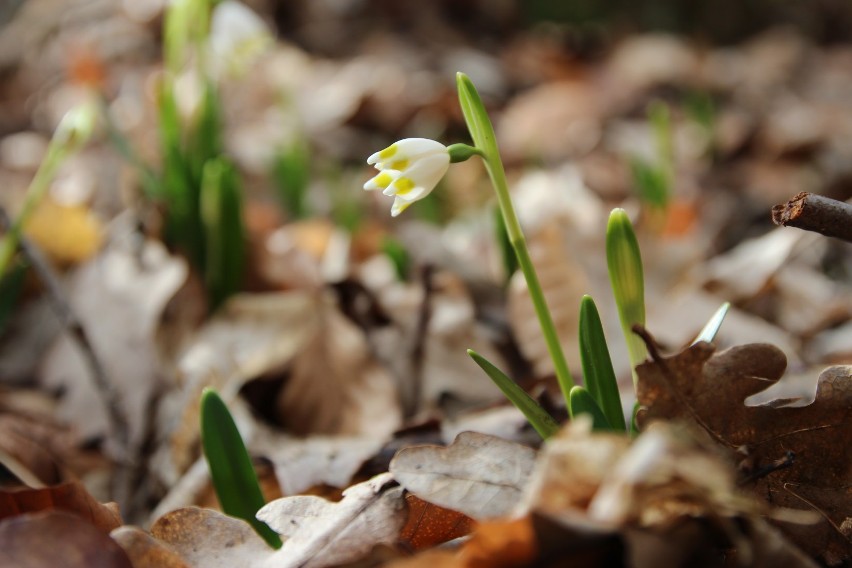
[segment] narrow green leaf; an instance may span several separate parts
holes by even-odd
[[[519,266],[518,259],[512,246],[505,223],[504,219],[499,206],[495,206],[494,211],[495,235],[501,258],[504,271],[505,282],[508,283],[514,273],[518,270]]]
[[[475,146],[485,154],[487,160],[491,160],[493,156],[498,156],[494,130],[478,92],[473,83],[466,74],[459,72],[457,76],[457,83],[460,105],[467,125]]]
[[[190,133],[187,140],[186,154],[188,158],[191,171],[192,179],[201,180],[203,167],[208,161],[217,157],[223,153],[221,115],[219,99],[214,83],[208,79],[205,85],[201,101],[195,115]]]
[[[466,352],[476,363],[492,380],[504,394],[524,415],[530,423],[543,439],[547,439],[558,431],[560,427],[554,418],[509,377],[485,358],[469,348]]]
[[[309,214],[306,197],[310,179],[310,158],[307,144],[302,140],[296,140],[278,152],[273,165],[273,178],[276,183],[279,200],[291,219],[297,220],[306,218]]]
[[[726,316],[730,307],[730,302],[725,302],[719,307],[698,335],[693,343],[703,342],[712,343]]]
[[[0,334],[3,333],[9,321],[17,306],[24,288],[25,277],[29,266],[19,261],[12,264],[5,274],[0,275]]]
[[[632,332],[632,326],[636,324],[645,325],[644,281],[642,261],[638,243],[631,223],[624,209],[616,208],[610,213],[606,236],[606,250],[609,275],[632,367],[644,361],[647,356],[647,352],[644,342]],[[635,387],[636,377],[634,369],[633,378]]]
[[[633,185],[640,199],[645,202],[655,207],[664,208],[667,204],[669,200],[669,191],[667,175],[663,169],[647,163],[637,158],[630,160],[630,166]]]
[[[599,314],[594,301],[591,296],[585,295],[581,301],[579,327],[579,344],[585,385],[589,392],[601,408],[609,423],[616,429],[626,429],[618,386],[607,345]]]
[[[584,387],[576,386],[571,389],[569,396],[569,412],[572,420],[581,414],[588,414],[592,417],[593,423],[592,427],[594,431],[611,431],[615,430],[610,424],[600,407],[589,392]]]
[[[224,158],[208,161],[203,170],[201,205],[201,213],[206,239],[207,256],[205,266],[205,280],[211,300],[211,309],[215,309],[230,296],[239,290],[243,276],[245,242],[242,218],[242,198],[236,173],[232,165]]]
[[[405,281],[409,274],[411,262],[408,252],[400,241],[391,237],[385,237],[382,241],[381,248],[384,253],[390,260],[394,267],[397,278],[401,281]]]
[[[274,548],[280,548],[282,544],[280,537],[267,525],[254,517],[258,510],[266,504],[253,466],[247,450],[231,415],[226,406],[215,390],[206,387],[201,396],[201,434],[203,450],[209,467],[212,481],[222,509],[226,514],[245,520]]]

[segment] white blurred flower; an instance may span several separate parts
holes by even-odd
[[[381,172],[363,184],[365,190],[381,189],[384,195],[395,197],[390,214],[395,217],[416,201],[425,198],[435,187],[448,170],[450,162],[450,154],[446,146],[433,140],[420,138],[407,138],[399,141],[369,157],[367,162],[377,168]]]
[[[209,42],[214,70],[221,76],[223,72],[238,74],[248,66],[273,43],[272,35],[264,21],[247,6],[235,0],[224,0],[214,7],[211,18]]]

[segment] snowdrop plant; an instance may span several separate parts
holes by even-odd
[[[26,223],[47,192],[61,165],[71,156],[78,151],[87,143],[93,132],[97,119],[97,107],[94,101],[88,101],[68,111],[61,120],[54,133],[48,146],[46,154],[27,190],[22,208],[3,237],[0,241],[0,278],[4,276],[17,251],[22,231]]]
[[[584,297],[581,304],[580,331],[580,348],[586,387],[575,385],[568,366],[518,219],[513,206],[493,127],[476,88],[466,75],[459,73],[457,79],[459,100],[474,145],[456,144],[448,146],[432,140],[417,138],[401,140],[370,156],[367,162],[380,171],[363,185],[365,190],[379,190],[395,199],[390,214],[395,217],[415,202],[429,195],[453,163],[466,160],[476,155],[482,158],[496,194],[503,229],[525,280],[566,405],[572,417],[582,413],[591,415],[595,429],[624,431],[626,427],[617,382],[597,309],[591,297]],[[607,228],[607,260],[614,295],[629,348],[631,363],[634,367],[645,359],[645,347],[631,329],[634,324],[644,325],[644,284],[641,257],[631,222],[622,209],[612,211]],[[558,430],[558,423],[506,374],[478,353],[468,349],[469,355],[523,414],[541,436],[546,439]],[[704,335],[711,339],[722,320]]]

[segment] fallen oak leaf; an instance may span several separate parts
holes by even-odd
[[[264,566],[279,568],[318,568],[353,561],[370,552],[375,545],[395,543],[406,520],[406,508],[402,496],[402,488],[395,486],[393,476],[387,472],[362,483],[349,487],[343,494],[343,499],[336,503],[314,496],[298,496],[286,497],[270,502],[258,511],[257,518],[264,522],[281,535],[284,542],[282,548],[275,552]]]
[[[827,369],[819,376],[815,400],[807,406],[790,407],[788,400],[757,406],[745,406],[744,399],[771,386],[780,379],[786,366],[786,358],[776,347],[764,344],[752,344],[732,348],[717,354],[711,344],[698,343],[671,357],[660,357],[649,340],[649,348],[654,360],[638,366],[637,398],[643,407],[637,418],[641,426],[655,419],[687,419],[695,422],[735,458],[740,451],[745,453],[746,480],[756,494],[774,506],[819,512],[823,519],[817,524],[786,524],[781,526],[790,539],[813,556],[833,566],[852,559],[852,538],[842,530],[843,523],[852,515],[852,456],[844,443],[852,434],[852,366],[838,366]],[[786,456],[792,456],[792,463],[782,468]]]
[[[520,499],[534,466],[536,451],[531,448],[493,436],[474,432],[461,432],[449,447],[431,446],[418,446],[406,448],[398,452],[391,462],[389,470],[401,485],[425,501],[463,513],[477,520],[493,518],[509,514]]]
[[[98,529],[107,534],[112,530],[122,525],[122,519],[115,503],[104,505],[99,502],[78,482],[68,482],[55,486],[37,489],[27,489],[11,491],[0,491],[0,520],[26,513],[32,513],[50,510],[62,510],[82,518]]]

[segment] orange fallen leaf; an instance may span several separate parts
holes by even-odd
[[[400,535],[400,540],[404,546],[415,551],[431,547],[460,537],[469,534],[475,525],[473,519],[461,513],[431,504],[409,493],[405,497],[409,509],[408,519]]]

